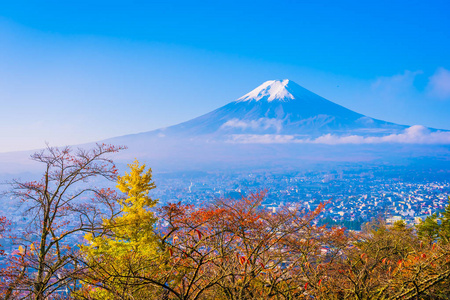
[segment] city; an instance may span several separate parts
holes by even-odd
[[[375,218],[381,218],[389,222],[401,219],[411,225],[417,224],[419,219],[444,209],[448,202],[448,196],[450,192],[450,182],[444,178],[436,181],[422,180],[403,181],[397,178],[376,177],[374,171],[363,172],[338,171],[274,173],[267,172],[230,174],[220,173],[188,173],[184,176],[156,176],[157,188],[153,191],[152,196],[159,199],[160,204],[179,202],[200,205],[210,202],[215,198],[226,197],[239,197],[253,191],[264,189],[268,192],[263,205],[268,209],[275,211],[281,206],[296,204],[301,205],[307,210],[313,210],[320,202],[328,202],[326,209],[322,215],[324,223],[344,226],[350,229],[359,230],[361,225]]]

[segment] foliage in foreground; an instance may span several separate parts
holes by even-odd
[[[231,299],[450,299],[450,245],[448,240],[450,207],[442,215],[429,217],[414,230],[401,221],[389,226],[380,220],[365,225],[361,232],[349,232],[342,228],[316,225],[326,204],[322,204],[312,211],[306,211],[296,206],[285,207],[273,214],[262,207],[265,190],[237,199],[217,199],[201,207],[175,203],[160,207],[148,194],[155,186],[152,181],[151,170],[135,161],[124,176],[117,177],[117,187],[124,195],[119,196],[111,190],[93,189],[95,198],[108,207],[107,213],[92,204],[88,209],[71,201],[73,194],[63,195],[51,188],[62,184],[55,175],[53,185],[45,184],[46,173],[43,184],[20,187],[32,189],[31,194],[38,192],[36,218],[45,220],[48,216],[44,212],[52,210],[61,221],[34,227],[39,237],[48,236],[44,244],[23,244],[11,259],[12,265],[2,271],[1,291],[3,299]],[[80,215],[82,221],[75,229],[86,232],[85,243],[76,248],[67,249],[61,237],[68,233],[59,227],[70,208]],[[56,209],[55,203],[47,207],[43,205],[56,197],[67,204]],[[72,169],[87,175],[92,174],[92,168],[85,169],[77,162]],[[102,168],[100,174],[112,179],[115,173],[110,161],[101,161],[112,167],[106,174]],[[42,245],[49,249],[40,257]],[[99,148],[111,151],[115,148]],[[70,178],[60,174],[61,179]]]
[[[341,228],[318,227],[314,225],[325,205],[319,206],[315,211],[307,212],[291,206],[273,214],[260,208],[265,192],[261,192],[237,199],[219,199],[207,206],[200,208],[179,204],[171,204],[159,209],[159,228],[155,231],[148,231],[149,235],[158,239],[153,250],[147,253],[138,251],[130,253],[118,272],[105,274],[98,270],[99,264],[91,265],[88,272],[89,282],[97,282],[97,285],[87,284],[84,289],[86,299],[449,299],[450,251],[449,244],[442,240],[432,241],[419,239],[412,228],[407,227],[402,221],[390,226],[380,221],[367,224],[361,233],[350,233]],[[109,264],[115,260],[114,256],[100,254],[96,259]]]

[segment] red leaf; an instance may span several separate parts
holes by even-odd
[[[202,235],[201,232],[197,229],[195,229],[196,232],[200,241],[201,237],[202,239]]]

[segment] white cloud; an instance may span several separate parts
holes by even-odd
[[[251,129],[256,130],[261,129],[266,130],[270,128],[274,128],[279,133],[282,128],[282,120],[276,119],[265,118],[261,118],[257,120],[252,120],[248,121],[244,120],[240,120],[235,118],[228,121],[221,126],[221,128],[230,128],[247,129]]]
[[[227,142],[236,143],[241,143],[245,144],[250,143],[262,144],[285,143],[289,143],[298,142],[293,135],[288,135],[266,134],[260,135],[254,134],[236,134],[231,136],[231,139]]]
[[[430,132],[430,130],[424,126],[420,125],[415,125],[405,129],[404,133],[398,134],[394,134],[386,136],[381,138],[381,142],[405,143],[428,144],[450,144],[450,132],[445,132],[440,131],[434,132]]]
[[[431,132],[425,127],[421,125],[415,125],[405,129],[404,133],[397,134],[393,134],[380,137],[364,137],[355,135],[347,136],[339,136],[328,134],[320,137],[312,141],[312,143],[331,144],[368,144],[391,143],[418,144],[450,144],[450,132],[445,132],[439,131],[435,132]]]
[[[444,100],[445,99],[450,99],[450,71],[444,68],[440,68],[429,78],[429,82],[427,88],[428,94],[432,97]]]
[[[307,138],[307,139],[297,137],[293,135],[273,135],[269,134],[261,135],[252,135],[244,134],[232,135],[229,142],[236,143],[258,143],[262,144],[271,143],[300,143],[323,144],[333,145],[344,144],[372,144],[391,143],[414,144],[450,144],[450,131],[438,131],[432,132],[427,128],[421,125],[414,125],[404,130],[404,133],[385,135],[387,136],[372,136],[366,137],[357,135],[339,136],[332,134],[326,134],[314,139]]]

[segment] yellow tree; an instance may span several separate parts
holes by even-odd
[[[158,250],[160,244],[154,232],[156,219],[151,209],[156,204],[157,200],[152,200],[148,192],[156,187],[152,180],[151,169],[146,170],[145,165],[141,165],[136,161],[129,165],[130,172],[118,177],[117,188],[126,196],[116,202],[120,207],[119,214],[110,219],[104,220],[105,232],[95,234],[89,233],[84,237],[89,243],[80,246],[82,262],[86,267],[86,271],[82,276],[85,285],[78,295],[91,299],[141,299],[150,298],[157,291],[147,286],[143,289],[138,278],[143,276],[151,277],[157,273],[162,252]]]

